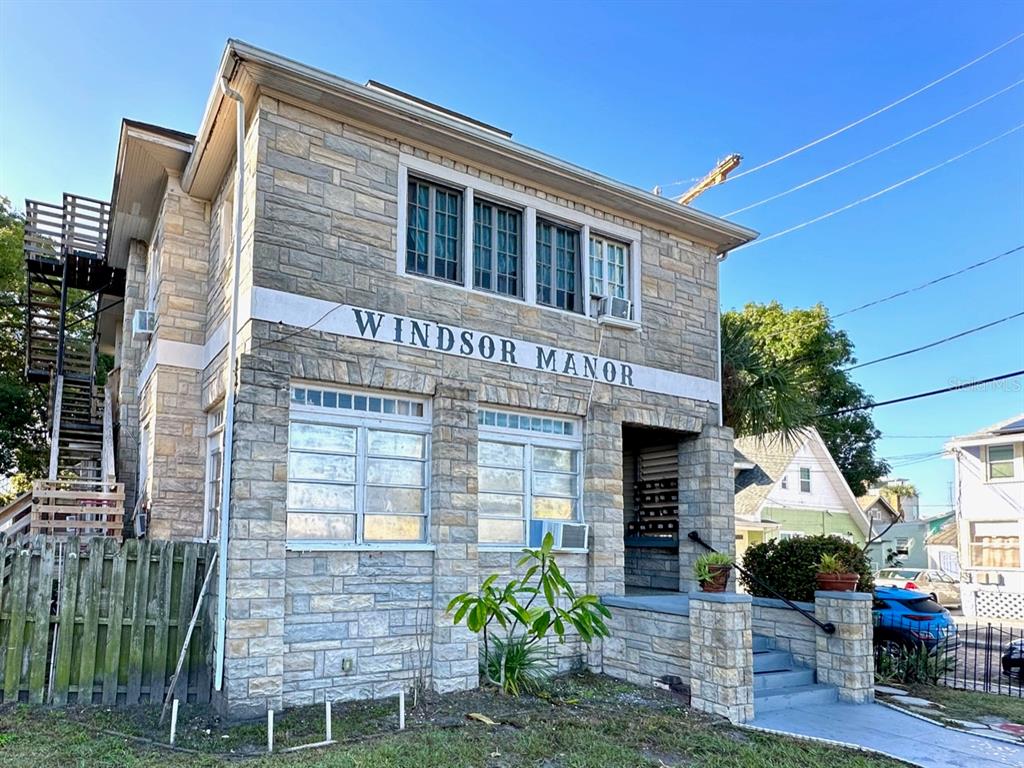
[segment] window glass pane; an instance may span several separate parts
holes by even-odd
[[[331,454],[320,454],[291,452],[289,456],[289,480],[297,479],[330,480],[346,482],[355,482],[355,457]]]
[[[480,441],[478,445],[478,459],[480,464],[513,467],[523,467],[523,446],[503,443]]]
[[[298,513],[290,512],[287,518],[287,538],[292,539],[353,541],[355,537],[355,519],[354,515]]]
[[[377,513],[418,514],[424,511],[424,493],[422,489],[367,486],[365,494],[365,512],[370,513]]]
[[[479,467],[479,487],[481,491],[523,491],[523,472],[519,470],[505,469],[498,469],[486,467]]]
[[[533,453],[533,469],[569,472],[574,471],[575,467],[574,455],[575,451],[566,449],[535,447]]]
[[[479,541],[484,543],[503,544],[523,544],[525,540],[525,525],[522,521],[485,519],[481,518],[479,522]]]
[[[474,202],[474,283],[475,287],[487,290],[492,290],[492,239],[493,235],[492,224],[493,206],[480,202]]]
[[[424,458],[425,436],[421,434],[402,433],[386,431],[368,430],[368,452],[372,455],[378,455],[414,458]]]
[[[366,482],[375,484],[390,485],[423,485],[424,462],[393,459],[369,458],[366,461]]]
[[[537,302],[541,304],[552,305],[553,301],[552,287],[553,245],[552,241],[554,228],[552,225],[538,221],[537,226],[536,261],[536,282]]]
[[[1003,445],[1001,446],[989,446],[988,451],[989,461],[1009,461],[1013,459],[1014,455],[1014,450],[1012,445]]]
[[[569,520],[573,519],[573,500],[565,498],[534,497],[532,513],[534,519],[565,520]]]
[[[479,493],[479,510],[481,515],[522,518],[524,514],[523,501],[524,496],[505,494]]]
[[[290,447],[300,449],[308,449],[334,451],[346,453],[354,453],[356,449],[356,430],[351,428],[321,424],[312,424],[300,422],[291,422],[289,430]]]
[[[287,488],[287,505],[289,509],[296,509],[322,511],[338,510],[343,511],[355,511],[355,487],[351,485],[339,485],[290,481]]]
[[[575,475],[535,472],[533,475],[533,494],[553,494],[570,496],[575,494]]]
[[[367,515],[364,518],[364,532],[363,537],[365,541],[421,541],[424,537],[424,517]]]

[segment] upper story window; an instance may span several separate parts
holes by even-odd
[[[969,526],[969,558],[971,566],[986,568],[1019,568],[1021,564],[1021,522],[1015,521],[997,521],[971,522]]]
[[[410,177],[408,184],[408,199],[406,249],[406,271],[450,282],[458,283],[462,281],[462,269],[460,244],[462,225],[462,193],[456,190]]]
[[[590,293],[593,298],[600,298],[629,300],[631,296],[629,264],[630,251],[628,245],[598,236],[590,236],[589,247]]]
[[[810,468],[804,467],[799,468],[800,486],[800,492],[805,493],[811,493],[811,472]]]
[[[521,211],[478,199],[473,206],[473,255],[474,265],[473,284],[475,288],[517,298],[522,297],[523,287],[522,266],[522,235],[523,219]]]
[[[573,312],[582,312],[579,285],[580,281],[579,246],[580,237],[578,231],[555,223],[539,219],[537,223],[536,276],[537,303]]]
[[[1006,445],[993,445],[987,447],[987,475],[989,480],[997,480],[1012,479],[1014,475],[1014,447],[1011,443]]]

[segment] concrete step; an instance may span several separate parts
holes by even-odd
[[[755,634],[753,636],[753,652],[757,652],[774,650],[775,646],[775,641],[773,637]]]
[[[837,690],[834,685],[812,684],[786,688],[755,691],[754,700],[755,714],[781,710],[798,707],[831,703],[838,700]]]
[[[795,665],[791,654],[787,652],[771,650],[773,651],[762,651],[753,653],[753,672],[756,674],[762,672],[769,672],[793,669]]]
[[[777,690],[783,688],[790,688],[811,685],[816,682],[816,676],[814,670],[802,667],[798,667],[794,669],[756,673],[753,678],[755,695],[760,691]]]

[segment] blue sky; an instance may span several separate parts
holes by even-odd
[[[740,152],[746,169],[829,132],[920,87],[1024,31],[1024,6],[1019,3],[568,3],[520,4],[116,3],[6,2],[0,3],[0,191],[21,206],[24,198],[58,199],[63,191],[109,198],[120,118],[129,117],[194,133],[226,38],[241,39],[360,82],[374,78],[512,131],[516,140],[642,188],[699,176],[729,152]],[[1024,244],[1024,135],[1022,131],[896,191],[799,232],[736,253],[723,265],[723,307],[777,299],[788,307],[823,303],[836,312]],[[927,92],[807,152],[705,194],[697,207],[721,215],[887,145],[1024,77],[1023,39]],[[1024,254],[1016,254],[937,287],[840,320],[863,361],[921,344],[1024,310]],[[1003,132],[1024,120],[1024,85],[903,146],[806,190],[740,215],[737,220],[769,235],[886,187]],[[879,400],[1024,368],[1024,318],[932,350],[858,371],[857,379]],[[882,455],[898,457],[939,451],[942,437],[974,430],[1024,409],[1024,378],[999,385],[876,410],[876,424],[890,436],[880,443]],[[949,499],[950,462],[937,458],[895,469],[922,488],[924,512],[938,512]]]

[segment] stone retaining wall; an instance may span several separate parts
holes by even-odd
[[[771,598],[752,597],[752,623],[753,633],[774,638],[776,650],[789,651],[800,664],[813,668],[816,663],[816,637],[822,631],[809,620],[798,612],[787,606],[783,601]],[[815,604],[798,602],[796,604],[813,615],[815,611]]]
[[[665,548],[631,547],[627,545],[625,552],[625,586],[652,589],[677,590],[679,583],[679,556],[677,547]]]
[[[690,625],[688,615],[610,606],[612,618],[608,625],[611,636],[601,641],[602,671],[609,676],[635,684],[648,685],[665,675],[679,676],[685,684],[690,675]]]

